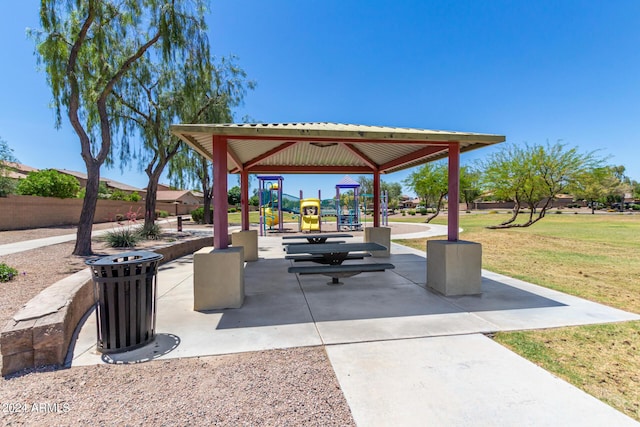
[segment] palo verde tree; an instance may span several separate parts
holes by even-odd
[[[30,30],[30,34],[36,41],[36,51],[39,63],[43,64],[53,95],[57,127],[61,126],[61,112],[65,110],[69,120],[80,141],[82,157],[86,166],[88,180],[73,253],[77,255],[91,255],[91,234],[98,194],[101,167],[111,154],[114,135],[119,136],[123,131],[122,104],[113,91],[135,77],[139,60],[154,46],[158,45],[157,54],[159,60],[171,62],[178,51],[194,49],[201,41],[201,30],[204,26],[205,0],[178,1],[174,0],[149,0],[142,2],[135,0],[42,0],[40,11],[41,31]]]
[[[435,213],[427,217],[425,221],[427,223],[434,219],[439,213],[442,207],[444,199],[448,192],[448,167],[446,163],[440,162],[434,163],[426,163],[417,170],[412,173],[402,182],[409,188],[417,194],[424,202],[426,207],[435,207]]]
[[[591,209],[592,214],[594,214],[598,203],[605,203],[609,195],[619,193],[622,183],[611,166],[605,166],[592,168],[579,172],[578,177],[572,184],[570,189],[572,193],[577,199],[587,201]]]
[[[602,160],[596,157],[594,153],[581,153],[575,148],[568,148],[563,144],[559,142],[554,144],[536,145],[525,144],[521,146],[507,145],[500,151],[493,154],[483,165],[484,173],[483,177],[485,189],[503,200],[510,200],[514,202],[513,216],[504,222],[491,228],[528,227],[543,218],[557,195],[565,192],[580,179],[582,171],[597,167],[601,164]],[[523,205],[530,209],[528,220],[523,223],[514,223]]]
[[[234,118],[233,109],[242,104],[247,91],[255,88],[255,82],[247,79],[247,73],[237,65],[237,58],[233,56],[207,62],[207,68],[194,85],[198,88],[192,92],[193,96],[181,108],[178,119],[179,123],[232,123]],[[172,185],[183,188],[199,185],[204,196],[204,223],[211,223],[211,207],[213,188],[211,162],[194,150],[186,147],[175,155],[169,163],[169,175]]]

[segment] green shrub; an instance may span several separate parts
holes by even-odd
[[[228,211],[228,213],[236,213],[237,211],[237,209],[235,208],[229,208]]]
[[[156,217],[162,218],[166,218],[169,216],[169,212],[164,210],[156,210]]]
[[[416,211],[412,209],[408,211],[409,215],[415,216],[416,215]]]
[[[77,197],[80,187],[78,180],[74,177],[70,175],[64,174],[52,169],[30,172],[26,178],[20,181],[16,189],[18,194],[45,197],[72,198]]]
[[[162,229],[160,225],[155,223],[148,227],[141,227],[138,231],[140,238],[150,240],[158,240],[162,233]]]
[[[126,199],[128,196],[128,194],[121,190],[115,189],[111,194],[110,199],[113,200],[126,200]]]
[[[403,209],[402,214],[402,216],[406,216],[406,213]]]
[[[201,225],[204,221],[204,208],[202,207],[198,207],[198,208],[192,211],[191,212],[191,216],[193,221]]]
[[[640,210],[640,204],[632,204],[631,203],[630,208],[635,211]]]
[[[420,214],[422,215],[426,215],[428,212],[429,211],[425,208],[421,208],[420,210]]]
[[[557,214],[561,214],[564,213],[560,210],[556,210],[555,213]]]
[[[129,226],[120,227],[112,231],[106,232],[104,239],[111,247],[118,248],[134,247],[140,239],[139,229],[135,229]]]
[[[135,192],[128,194],[127,197],[124,199],[127,201],[135,202],[139,202],[142,198],[139,193]]]
[[[0,263],[0,282],[7,282],[13,279],[18,273],[16,269],[9,266],[3,263]]]

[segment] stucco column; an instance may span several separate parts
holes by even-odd
[[[213,185],[214,223],[213,229],[214,231],[214,245],[215,249],[224,249],[228,247],[228,219],[227,180],[227,139],[221,136],[215,135],[212,138]]]
[[[453,242],[458,241],[459,233],[459,211],[458,207],[459,201],[459,181],[460,175],[459,171],[460,157],[460,147],[458,142],[449,142],[448,157],[448,241]]]

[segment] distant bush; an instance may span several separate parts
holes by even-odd
[[[415,216],[416,215],[416,211],[412,209],[408,211],[409,215]]]
[[[30,195],[44,197],[71,198],[77,197],[80,187],[78,180],[74,177],[51,169],[34,172],[30,172],[26,178],[20,181],[16,189],[17,193],[23,195]]]
[[[138,202],[142,200],[142,198],[139,193],[135,192],[133,192],[128,195],[125,200],[128,201],[134,202]]]
[[[191,216],[193,221],[199,224],[205,223],[204,222],[204,208],[202,207],[198,207],[198,208],[192,211],[191,212]]]
[[[112,200],[118,200],[122,201],[127,199],[128,195],[128,194],[121,190],[115,190],[111,193],[110,198]]]
[[[428,209],[426,208],[421,208],[420,210],[420,214],[423,215],[427,215],[428,211]]]
[[[0,263],[0,282],[7,282],[13,279],[18,273],[16,269],[9,266],[4,263]]]
[[[630,208],[635,211],[640,210],[640,204],[632,204],[631,203]]]
[[[406,216],[406,212],[403,210],[401,214],[403,215],[401,216]]]
[[[167,218],[169,216],[169,212],[164,210],[156,210],[156,213],[157,217],[162,218]]]
[[[556,209],[555,214],[561,214],[564,213],[560,210],[557,210]]]
[[[237,209],[235,208],[229,208],[228,211],[228,213],[236,213],[237,211]]]

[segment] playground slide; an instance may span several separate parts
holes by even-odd
[[[295,214],[300,214],[300,198],[287,194],[282,193],[282,211]]]
[[[302,231],[320,231],[320,199],[303,199],[301,202],[301,209],[302,211],[300,229]]]
[[[271,208],[267,207],[263,207],[263,215],[265,219],[265,223],[268,227],[272,227],[279,224],[279,220],[277,212],[278,211],[274,212]]]

